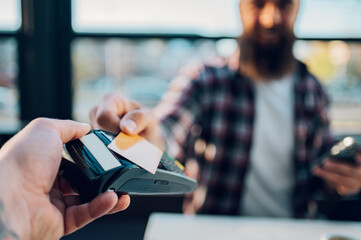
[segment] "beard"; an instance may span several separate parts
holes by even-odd
[[[251,78],[256,78],[264,80],[278,79],[283,77],[293,70],[296,62],[292,51],[295,38],[293,32],[278,28],[274,30],[279,32],[279,40],[275,43],[261,43],[258,39],[257,34],[257,30],[250,33],[244,32],[238,40],[240,50],[239,67],[240,72]]]

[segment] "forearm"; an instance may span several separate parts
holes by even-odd
[[[185,156],[185,148],[189,142],[194,137],[198,137],[199,131],[196,131],[197,133],[190,135],[192,133],[192,129],[197,129],[196,123],[198,118],[200,114],[200,106],[192,101],[191,100],[192,104],[181,105],[176,105],[172,111],[166,114],[160,115],[162,114],[157,113],[157,115],[159,122],[160,135],[163,140],[163,144],[166,150],[171,156],[175,157],[179,160],[184,160]],[[188,106],[192,105],[192,107]],[[160,108],[160,106],[156,111]]]

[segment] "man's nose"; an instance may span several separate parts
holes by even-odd
[[[282,23],[282,16],[280,10],[274,3],[270,2],[269,2],[267,3],[266,3],[260,14],[259,19],[260,24],[265,28],[272,28]]]

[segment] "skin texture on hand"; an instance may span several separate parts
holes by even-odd
[[[21,239],[58,239],[64,235],[75,231],[101,216],[123,210],[128,207],[130,200],[128,195],[121,196],[118,200],[116,193],[110,192],[102,194],[88,203],[81,204],[78,196],[74,194],[72,190],[65,180],[57,176],[62,154],[62,145],[70,140],[78,138],[87,133],[90,129],[89,125],[66,120],[36,119],[5,144],[0,152],[0,188],[1,192],[0,201],[4,207],[1,217],[7,219],[7,226]]]
[[[117,133],[120,131],[130,135],[138,134],[153,143],[161,149],[164,149],[163,139],[160,132],[158,120],[152,110],[145,108],[133,101],[123,98],[116,94],[110,93],[105,95],[104,96],[99,105],[95,107],[90,111],[89,116],[93,128],[98,128]]]
[[[361,154],[357,154],[355,157],[357,165],[339,162],[335,160],[327,159],[324,162],[322,167],[317,167],[312,171],[315,175],[325,180],[326,183],[336,191],[339,195],[344,196],[358,194],[361,190]]]

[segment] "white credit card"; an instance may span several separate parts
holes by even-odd
[[[105,171],[121,166],[121,164],[112,154],[109,150],[104,144],[95,134],[91,133],[80,138],[80,140],[95,158],[104,170]]]
[[[117,153],[139,166],[153,174],[155,174],[156,171],[163,153],[160,149],[145,139],[137,135],[129,135],[121,133],[107,146],[112,150]]]

